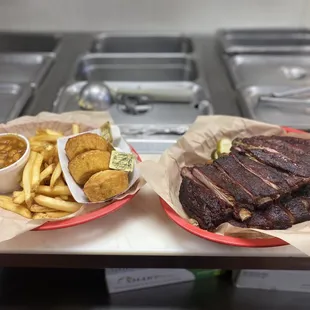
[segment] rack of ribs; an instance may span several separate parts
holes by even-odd
[[[238,138],[233,141],[230,154],[219,158],[209,165],[195,165],[191,167],[184,167],[181,171],[182,181],[179,193],[179,199],[186,213],[192,218],[196,220],[201,228],[213,231],[222,223],[227,222],[237,226],[244,227],[266,229],[286,229],[293,225],[310,219],[310,140],[286,136],[256,136],[249,138]]]

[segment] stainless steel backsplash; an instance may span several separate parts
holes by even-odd
[[[72,31],[104,31],[108,30],[123,31],[178,31],[211,32],[220,27],[297,27],[310,26],[310,1],[306,0],[195,0],[76,0],[52,0],[0,0],[0,30],[45,31],[57,31],[61,30]]]

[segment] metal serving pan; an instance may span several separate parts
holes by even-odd
[[[238,55],[226,58],[228,70],[235,88],[243,88],[249,86],[261,85],[264,86],[278,86],[297,87],[310,86],[310,56],[304,55]]]
[[[239,29],[231,30],[222,30],[218,32],[218,39],[222,49],[223,49],[226,54],[256,53],[275,53],[279,54],[306,53],[310,53],[310,30],[306,29]]]
[[[53,54],[43,55],[44,54],[20,53],[15,53],[11,54],[0,54],[0,83],[14,83],[18,84],[27,83],[33,87],[37,87],[42,81],[44,77],[50,68],[54,60]]]
[[[0,53],[46,53],[57,52],[58,47],[61,39],[61,35],[55,34],[43,34],[21,33],[6,33],[0,32]]]
[[[191,40],[187,37],[182,35],[170,34],[163,35],[141,34],[115,34],[111,35],[103,34],[99,34],[95,39],[92,45],[91,52],[96,53],[193,53],[193,46]]]
[[[193,94],[192,98],[197,98],[204,104],[199,107],[194,105],[189,102],[175,102],[171,103],[167,102],[154,103],[150,103],[151,107],[148,112],[137,115],[132,115],[123,110],[121,105],[113,104],[112,105],[109,111],[113,119],[116,124],[137,124],[137,122],[143,124],[172,124],[177,121],[180,124],[190,124],[200,115],[208,115],[213,114],[213,108],[209,101],[208,94],[200,87],[194,87],[198,85],[192,82],[180,82],[180,87],[189,88],[193,90]],[[70,84],[59,92],[58,97],[55,101],[53,112],[60,113],[77,110],[79,109],[78,100],[79,93],[82,88],[87,82],[83,81]],[[106,86],[113,87],[124,87],[124,83],[110,82],[105,82]],[[136,83],[128,83],[132,85]],[[164,86],[168,86],[166,82]]]
[[[0,123],[6,122],[13,119],[18,117],[21,113],[27,102],[32,94],[32,88],[28,85],[22,85],[10,83],[0,83]]]
[[[272,86],[252,86],[238,90],[238,100],[245,116],[256,120],[274,124],[296,128],[306,130],[310,130],[310,105],[298,103],[292,98],[291,104],[284,102],[267,101],[263,101],[259,98],[266,96],[270,96],[271,93],[286,91],[289,89],[284,86],[270,87]]]
[[[113,55],[99,54],[89,54],[82,57],[77,64],[74,75],[74,79],[80,81],[86,80],[91,81],[126,81],[130,82],[137,81],[158,82],[175,81],[193,81],[197,79],[198,74],[195,62],[189,57],[177,54],[173,55],[159,54],[133,54],[129,56],[126,54]]]
[[[145,153],[156,153],[160,154],[177,140],[187,129],[183,129],[190,124],[192,124],[199,115],[209,115],[213,114],[213,108],[208,99],[208,95],[203,89],[192,82],[179,82],[179,87],[189,88],[190,86],[193,90],[193,98],[198,98],[202,105],[194,105],[188,102],[162,102],[150,103],[147,105],[151,108],[146,112],[141,114],[129,114],[124,110],[124,106],[119,103],[113,103],[110,108],[109,112],[114,122],[119,125],[122,133],[126,139],[137,151]],[[79,109],[78,105],[78,101],[80,90],[87,82],[76,82],[62,89],[59,93],[58,97],[54,103],[54,107],[53,112],[58,113],[73,111]],[[114,87],[124,88],[124,82],[104,82],[110,87]],[[167,87],[170,82],[162,83]],[[199,90],[199,94],[194,92]],[[136,84],[132,82],[128,84]],[[179,131],[179,135],[175,133]]]

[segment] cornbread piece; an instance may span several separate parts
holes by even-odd
[[[128,176],[126,172],[122,171],[106,170],[107,171],[102,171],[95,174],[87,181],[84,187],[84,192],[88,199],[92,202],[96,202],[103,201],[121,193],[127,189],[129,185]]]
[[[65,148],[66,153],[69,160],[70,161],[75,157],[80,154],[84,153],[91,150],[96,150],[107,151],[109,146],[107,141],[105,139],[98,135],[93,133],[86,133],[84,134],[78,135],[71,138],[67,141]]]
[[[106,151],[93,150],[78,155],[69,162],[68,168],[72,176],[76,183],[80,185],[84,185],[91,176],[99,171],[103,171],[109,169],[110,153]]]

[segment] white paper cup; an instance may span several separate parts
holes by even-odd
[[[10,133],[2,133],[4,134],[0,134],[0,137],[8,135],[13,135],[24,141],[26,144],[26,150],[22,157],[14,163],[4,168],[0,169],[0,193],[3,194],[10,193],[20,188],[19,181],[20,183],[22,173],[25,166],[29,158],[30,152],[30,145],[28,139],[22,135],[18,134]]]

